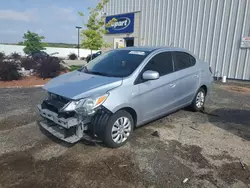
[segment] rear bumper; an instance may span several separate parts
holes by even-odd
[[[214,81],[214,79],[211,75],[210,82],[206,85],[207,87],[207,95],[211,95],[209,94],[211,93]]]

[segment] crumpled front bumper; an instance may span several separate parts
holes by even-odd
[[[63,118],[59,118],[57,113],[51,111],[47,109],[42,109],[41,105],[36,106],[38,107],[39,112],[41,116],[45,118],[50,120],[56,124],[61,126],[67,129],[68,129],[72,127],[79,125],[80,122],[79,122],[78,118],[74,117],[66,118],[68,119]]]
[[[51,134],[59,139],[64,141],[68,143],[75,143],[82,139],[91,140],[93,140],[83,132],[87,130],[88,129],[86,124],[90,121],[89,120],[87,116],[83,121],[80,121],[77,117],[73,117],[67,118],[68,119],[58,117],[58,114],[47,109],[42,109],[41,105],[37,105],[40,115],[45,119],[39,122],[39,123],[41,127]]]
[[[49,124],[49,123],[45,121],[41,121],[40,123],[39,121],[40,126],[48,132],[59,139],[72,144],[77,142],[83,138],[76,135],[77,134],[73,134],[70,136],[66,136],[66,132],[69,131],[64,128],[59,126]]]

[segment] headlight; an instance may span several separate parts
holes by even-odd
[[[93,114],[95,112],[96,108],[103,104],[108,97],[108,94],[107,94],[97,97],[82,99],[78,101],[71,101],[71,102],[67,104],[67,106],[62,109],[62,111],[67,112],[71,111],[75,111],[80,114],[89,115]]]

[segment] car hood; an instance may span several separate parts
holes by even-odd
[[[83,98],[84,98],[97,95],[101,95],[112,89],[117,87],[121,85],[122,83],[122,78],[110,77],[88,74],[82,72],[76,71],[72,71],[74,72],[67,73],[57,77],[48,82],[43,88],[49,92],[62,96],[69,99],[76,100]]]

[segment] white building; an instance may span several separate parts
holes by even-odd
[[[234,79],[239,79],[250,80],[250,0],[110,0],[103,10],[107,16],[108,20],[116,17],[117,21],[110,30],[111,32],[105,36],[106,40],[114,44],[114,48],[126,46],[173,46],[188,49],[211,65],[215,75],[220,77],[225,76]]]

